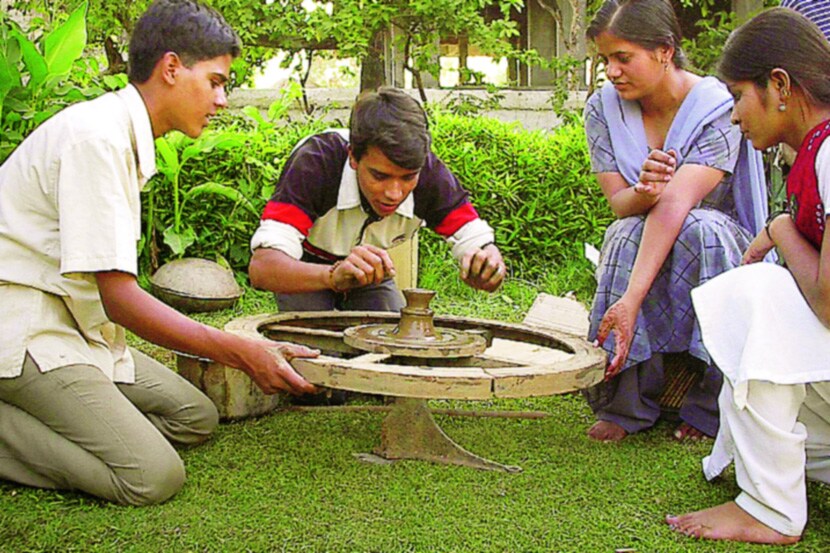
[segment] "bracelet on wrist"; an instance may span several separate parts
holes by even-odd
[[[347,289],[341,289],[337,287],[334,274],[336,269],[342,262],[342,260],[338,260],[329,267],[328,274],[328,285],[329,289],[337,293],[342,293]]]
[[[774,211],[770,213],[766,220],[765,225],[769,225],[772,221],[780,215],[785,214],[785,213],[789,214],[789,211],[785,209],[780,209]]]
[[[776,244],[771,235],[770,228],[772,223],[778,216],[789,212],[785,210],[777,210],[770,214],[770,216],[768,217],[764,227],[764,230],[769,240],[774,244]]]

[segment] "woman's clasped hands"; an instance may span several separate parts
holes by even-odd
[[[634,186],[634,191],[640,194],[653,197],[654,201],[657,201],[668,183],[674,176],[677,165],[677,154],[675,150],[671,149],[664,151],[657,149],[652,149],[642,166],[639,176],[639,180]]]

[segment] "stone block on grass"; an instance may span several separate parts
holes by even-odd
[[[216,406],[221,420],[237,419],[261,415],[287,404],[288,396],[280,393],[271,395],[264,394],[249,377],[240,370],[232,369],[211,361],[184,354],[176,354],[178,372],[208,396]]]

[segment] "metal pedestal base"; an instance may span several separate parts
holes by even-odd
[[[425,401],[421,399],[396,398],[391,410],[383,422],[382,429],[381,446],[375,450],[375,454],[387,460],[409,459],[430,461],[435,463],[460,465],[485,470],[499,470],[507,472],[522,472],[521,467],[501,464],[478,456],[464,449],[447,436],[437,425]],[[360,458],[370,461],[365,455]]]

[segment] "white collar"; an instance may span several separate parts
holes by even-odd
[[[115,92],[126,104],[131,123],[137,156],[139,176],[143,186],[157,172],[155,152],[155,145],[149,113],[145,104],[137,88],[129,83],[125,88]]]

